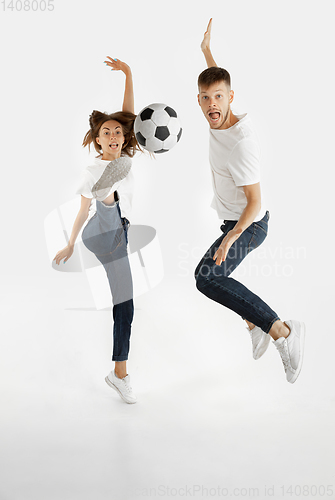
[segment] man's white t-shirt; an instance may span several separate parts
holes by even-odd
[[[212,176],[212,183],[214,195],[211,205],[217,212],[219,218],[226,220],[238,220],[247,204],[247,199],[243,190],[243,186],[254,184],[260,182],[260,149],[257,137],[250,119],[246,113],[242,115],[236,115],[239,121],[228,129],[219,130],[210,128],[209,158]],[[260,211],[253,221],[259,221],[265,214],[263,204]]]
[[[110,160],[103,160],[99,158],[95,158],[93,163],[84,169],[81,174],[81,180],[78,188],[75,194],[80,194],[88,198],[92,198],[87,223],[96,212],[96,201],[92,193],[92,188],[101,177],[105,169],[110,162]],[[125,217],[130,221],[130,217],[132,205],[134,180],[134,176],[131,170],[130,170],[127,176],[113,185],[106,197],[110,195],[112,192],[117,191],[119,198],[119,205],[121,213],[121,217]]]

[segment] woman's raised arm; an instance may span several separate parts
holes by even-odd
[[[126,79],[125,84],[124,98],[123,102],[122,111],[134,113],[134,95],[132,75],[130,67],[126,63],[121,61],[118,59],[112,59],[111,57],[107,56],[105,63],[115,71],[122,71],[125,75]]]

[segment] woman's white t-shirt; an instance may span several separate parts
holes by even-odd
[[[82,171],[80,183],[76,193],[92,199],[89,211],[89,215],[87,221],[96,213],[96,201],[92,193],[92,189],[102,175],[105,169],[110,162],[110,160],[103,160],[99,158],[95,158],[93,163],[87,167]],[[134,176],[131,170],[130,170],[127,176],[113,185],[106,197],[110,195],[112,192],[117,191],[119,198],[119,205],[121,212],[121,217],[125,217],[130,220],[133,196]]]
[[[220,130],[210,129],[209,155],[212,177],[212,183],[214,195],[211,205],[217,212],[219,218],[229,220],[238,220],[247,204],[247,199],[243,190],[243,186],[254,184],[260,182],[260,149],[257,137],[250,119],[246,114],[241,115],[236,115],[239,121],[230,128]],[[264,215],[262,206],[254,221],[260,220]]]

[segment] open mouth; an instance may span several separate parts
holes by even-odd
[[[216,111],[212,111],[208,113],[210,120],[214,123],[218,122],[220,118],[220,112]]]
[[[110,145],[109,143],[109,148],[112,149],[117,149],[119,145],[116,143],[111,143]]]

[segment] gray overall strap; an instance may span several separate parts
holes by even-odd
[[[95,199],[101,201],[106,198],[111,189],[115,183],[125,178],[131,170],[132,162],[129,157],[120,157],[110,162],[106,167],[103,173],[92,189],[92,193]]]

